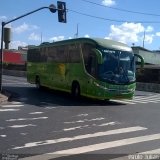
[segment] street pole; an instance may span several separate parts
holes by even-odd
[[[5,23],[3,22],[2,21],[2,25],[1,36],[1,44],[0,57],[0,92],[2,92],[2,81],[3,67],[3,46],[4,32],[4,27]]]
[[[27,13],[18,17],[7,22],[2,22],[1,26],[2,24],[1,37],[1,43],[0,58],[0,92],[2,92],[2,81],[3,67],[3,47],[4,33],[4,27],[5,25],[15,21],[29,15],[34,13],[40,10],[44,9],[48,9],[53,13],[55,13],[57,10],[55,6],[55,5],[52,4],[48,7],[42,7]]]

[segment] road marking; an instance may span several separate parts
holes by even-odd
[[[133,100],[126,100],[124,101],[128,101],[140,103],[146,103],[153,102],[153,104],[156,100],[157,102],[160,101],[160,99],[154,98],[150,98],[148,97],[147,99],[143,99]]]
[[[28,124],[26,125],[18,125],[8,126],[11,128],[21,128],[28,127],[32,127],[37,126],[32,124]]]
[[[134,100],[143,100],[148,99],[154,97],[155,97],[160,98],[160,94],[155,94],[157,95],[147,96],[142,97],[136,96],[132,99]],[[159,97],[157,97],[157,96],[158,96]]]
[[[142,97],[136,96],[132,99],[131,100],[127,99],[117,100],[112,100],[110,101],[121,103],[128,104],[132,104],[143,103],[143,104],[150,103],[158,103],[160,100],[160,94],[156,94],[156,95],[149,96],[145,96],[144,98],[144,96]]]
[[[107,126],[111,125],[112,127],[112,125],[121,124],[118,122],[109,122],[107,123],[103,123],[99,125],[95,125],[97,126],[104,127],[102,126]]]
[[[25,136],[29,133],[20,133],[21,135]]]
[[[25,118],[13,119],[5,120],[9,122],[20,121],[28,121],[32,120],[30,121],[35,120],[39,120],[48,119],[48,117],[38,117],[34,118]]]
[[[21,107],[25,105],[17,104],[13,104],[9,105],[4,105],[0,107],[6,108],[19,107]]]
[[[81,123],[95,121],[100,121],[106,119],[102,117],[98,118],[90,119],[85,119],[81,120],[68,122],[63,122],[66,124],[70,124]]]
[[[19,109],[15,109],[13,108],[18,108],[23,106],[25,106],[20,103],[22,102],[14,102],[11,104],[5,104],[0,107],[3,109],[0,109],[0,112],[15,111],[19,111]]]
[[[0,112],[4,112],[11,111],[19,111],[19,109],[0,109]]]
[[[38,114],[41,114],[45,112],[31,112],[33,113],[28,113],[32,115]]]
[[[97,151],[105,149],[113,148],[123,146],[139,143],[144,142],[151,141],[155,140],[160,139],[160,134],[151,134],[153,135],[148,135],[142,136],[131,138],[124,139],[113,141],[102,143],[95,144],[91,145],[85,146],[74,148],[63,150],[61,150],[44,154],[30,157],[28,157],[20,159],[21,160],[40,160],[53,159],[61,157],[69,156],[74,155],[85,153],[96,151]]]
[[[119,129],[111,130],[104,132],[98,132],[90,134],[82,135],[75,136],[70,138],[63,138],[51,140],[44,140],[46,141],[33,142],[27,143],[23,146],[15,147],[12,149],[17,149],[26,148],[35,147],[45,145],[53,144],[63,142],[70,142],[72,141],[85,139],[90,138],[99,137],[103,136],[112,135],[124,133],[134,132],[137,131],[144,130],[148,129],[143,127],[137,126],[135,127],[123,128]]]
[[[12,104],[22,104],[22,102],[13,101]]]
[[[88,125],[81,125],[83,126],[79,126],[70,128],[64,128],[63,131],[70,131],[78,129],[80,129],[85,128],[90,126]]]
[[[111,100],[111,102],[114,102],[126,104],[135,104],[137,103],[133,103],[132,100],[130,102],[126,100]]]
[[[22,80],[17,79],[13,80],[12,78],[12,80],[8,79],[2,79],[4,80],[3,84],[6,85],[14,84],[12,85],[16,84],[20,84],[27,85],[30,83],[26,82],[26,80],[24,80],[20,79]]]
[[[18,83],[22,81],[22,78],[21,80],[17,79],[12,80],[14,79],[7,79],[3,78],[4,81],[13,82],[14,82]],[[26,83],[26,79],[24,82]]]
[[[8,137],[5,135],[0,135],[0,137],[4,138]]]
[[[2,84],[7,85],[18,85],[16,84],[21,85],[28,85],[28,83],[20,82],[15,82],[11,83],[13,82],[7,82],[9,83],[5,82]]]
[[[89,114],[81,114],[77,115],[77,117],[89,116],[87,115]]]
[[[159,103],[160,100],[148,100],[148,103]]]
[[[101,127],[106,126],[110,126],[108,125],[112,126],[117,124],[121,124],[118,122],[110,122],[106,123],[98,124],[87,125],[83,125],[70,128],[64,128],[63,131],[69,131],[79,129],[83,129],[84,128],[94,126],[92,127],[97,126]]]

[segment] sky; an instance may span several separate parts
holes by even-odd
[[[11,28],[11,37],[10,48],[15,49],[19,46],[38,45],[42,42],[50,42],[73,38],[78,37],[96,37],[110,39],[122,42],[127,44],[130,46],[134,45],[144,47],[150,50],[160,50],[160,9],[159,11],[160,1],[158,0],[63,0],[63,2],[66,2],[67,14],[67,23],[62,23],[58,22],[58,16],[57,12],[52,14],[48,9],[44,9],[22,18],[6,25],[5,27]],[[20,16],[37,9],[41,7],[47,7],[51,4],[54,4],[57,8],[57,1],[53,0],[0,0],[0,22],[7,22]],[[1,35],[1,27],[0,29],[0,37]]]

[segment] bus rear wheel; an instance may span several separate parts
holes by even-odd
[[[41,89],[40,78],[37,76],[35,80],[36,88]]]
[[[73,97],[75,98],[79,98],[80,96],[80,87],[78,83],[74,83],[72,84],[72,88],[71,92]]]

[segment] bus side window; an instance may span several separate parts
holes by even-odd
[[[48,55],[47,60],[49,62],[55,62],[56,61],[57,47],[56,46],[53,46],[49,47],[48,51]]]
[[[68,46],[69,54],[69,62],[72,63],[80,63],[81,60],[80,53],[79,45],[77,44],[72,44]]]
[[[40,50],[40,57],[38,58],[40,62],[46,62],[47,60],[47,47],[41,47]]]
[[[62,45],[62,46],[57,47],[57,52],[56,56],[57,58],[57,62],[66,63],[67,61],[67,57],[66,46]]]
[[[63,46],[50,46],[52,47],[48,48],[48,52],[47,61],[50,62],[51,62],[66,63],[67,61],[67,57],[66,46],[62,45]]]
[[[29,62],[40,62],[41,58],[40,51],[40,49],[36,48],[32,49],[30,49],[28,50],[27,59]]]

